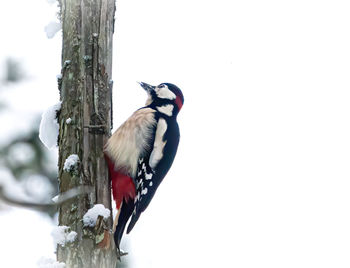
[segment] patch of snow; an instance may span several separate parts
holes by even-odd
[[[71,120],[73,119],[69,118],[67,119],[66,120],[66,124],[69,124],[73,121]]]
[[[67,234],[66,239],[67,242],[74,242],[77,236],[77,233],[75,231],[71,231],[71,232]]]
[[[57,79],[62,79],[62,74],[59,74],[57,75],[56,76]]]
[[[45,26],[45,30],[47,37],[48,38],[50,39],[54,37],[57,32],[61,30],[62,26],[61,23],[55,21],[51,21],[48,25]]]
[[[105,220],[109,218],[110,214],[111,213],[109,209],[105,208],[104,205],[100,204],[95,204],[94,207],[88,210],[83,217],[84,226],[94,227],[96,224],[97,219],[99,215],[103,216]]]
[[[42,118],[40,124],[39,133],[39,137],[42,143],[49,149],[55,148],[57,145],[57,141],[59,129],[59,125],[57,121],[57,113],[61,108],[61,102],[58,103],[50,107],[42,114]]]
[[[78,155],[74,154],[73,154],[69,156],[65,161],[63,169],[64,171],[69,172],[73,170],[74,170],[77,165],[78,161],[79,163],[79,159]]]
[[[57,203],[59,196],[60,195],[56,195],[56,196],[52,198],[52,201],[55,203]]]
[[[68,227],[66,226],[57,226],[52,230],[51,235],[53,238],[54,244],[57,244],[64,245],[66,241],[66,232],[68,229]]]
[[[70,231],[69,232],[70,228],[66,226],[57,226],[52,230],[51,234],[53,238],[54,244],[59,244],[63,246],[68,242],[74,242],[75,239],[77,235],[78,234],[74,231]]]
[[[41,257],[37,263],[37,267],[40,268],[65,268],[65,263],[56,261],[56,260],[50,258],[42,257]]]

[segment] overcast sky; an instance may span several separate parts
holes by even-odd
[[[178,117],[181,134],[179,150],[172,168],[149,206],[130,235],[126,236],[132,268],[185,267],[265,267],[274,268],[299,267],[349,267],[350,235],[350,171],[349,167],[350,159],[350,48],[350,5],[348,1],[298,1],[245,1],[223,0],[212,1],[182,0],[118,0],[115,26],[113,78],[114,82],[114,127],[118,126],[135,110],[144,104],[146,96],[136,81],[158,84],[162,82],[172,82],[182,89],[186,101]],[[55,7],[44,0],[13,0],[0,2],[0,21],[2,36],[0,57],[13,56],[21,60],[32,79],[25,86],[28,91],[22,95],[6,95],[13,107],[13,112],[41,112],[58,101],[56,74],[60,73],[61,32],[52,39],[45,38],[44,26],[55,19]],[[4,139],[18,130],[18,126],[7,121],[0,137]],[[19,122],[21,131],[25,131],[25,123]],[[24,235],[19,242],[27,243]],[[35,248],[32,241],[28,249]]]

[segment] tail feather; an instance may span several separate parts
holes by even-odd
[[[127,231],[126,233],[129,234],[135,225],[139,218],[141,214],[142,213],[137,213],[136,215],[132,215],[134,216],[132,217],[128,226]]]
[[[118,251],[120,248],[120,242],[122,238],[125,228],[126,225],[129,219],[133,212],[134,208],[134,202],[131,200],[128,202],[124,200],[123,200],[122,204],[120,209],[121,209],[119,216],[118,221],[114,235],[115,244],[116,244]]]

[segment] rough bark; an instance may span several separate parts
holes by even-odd
[[[66,264],[66,268],[76,267],[93,268],[115,267],[116,261],[113,238],[111,234],[112,222],[112,216],[105,222],[101,216],[95,228],[84,227],[82,219],[87,210],[97,204],[102,204],[111,210],[110,188],[108,178],[108,172],[103,153],[103,146],[110,134],[112,117],[111,93],[112,89],[111,71],[112,67],[112,38],[114,29],[115,0],[59,0],[63,37],[62,52],[62,76],[58,81],[62,106],[59,116],[59,186],[62,193],[77,186],[84,185],[93,186],[94,192],[79,196],[62,204],[59,209],[59,225],[65,225],[78,234],[75,242],[57,247],[57,260]],[[80,161],[77,168],[68,172],[63,170],[65,161],[70,154],[78,154]],[[71,121],[65,121],[71,117]]]

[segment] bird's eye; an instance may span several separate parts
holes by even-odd
[[[164,84],[162,84],[157,87],[159,88],[163,88],[164,86]]]

